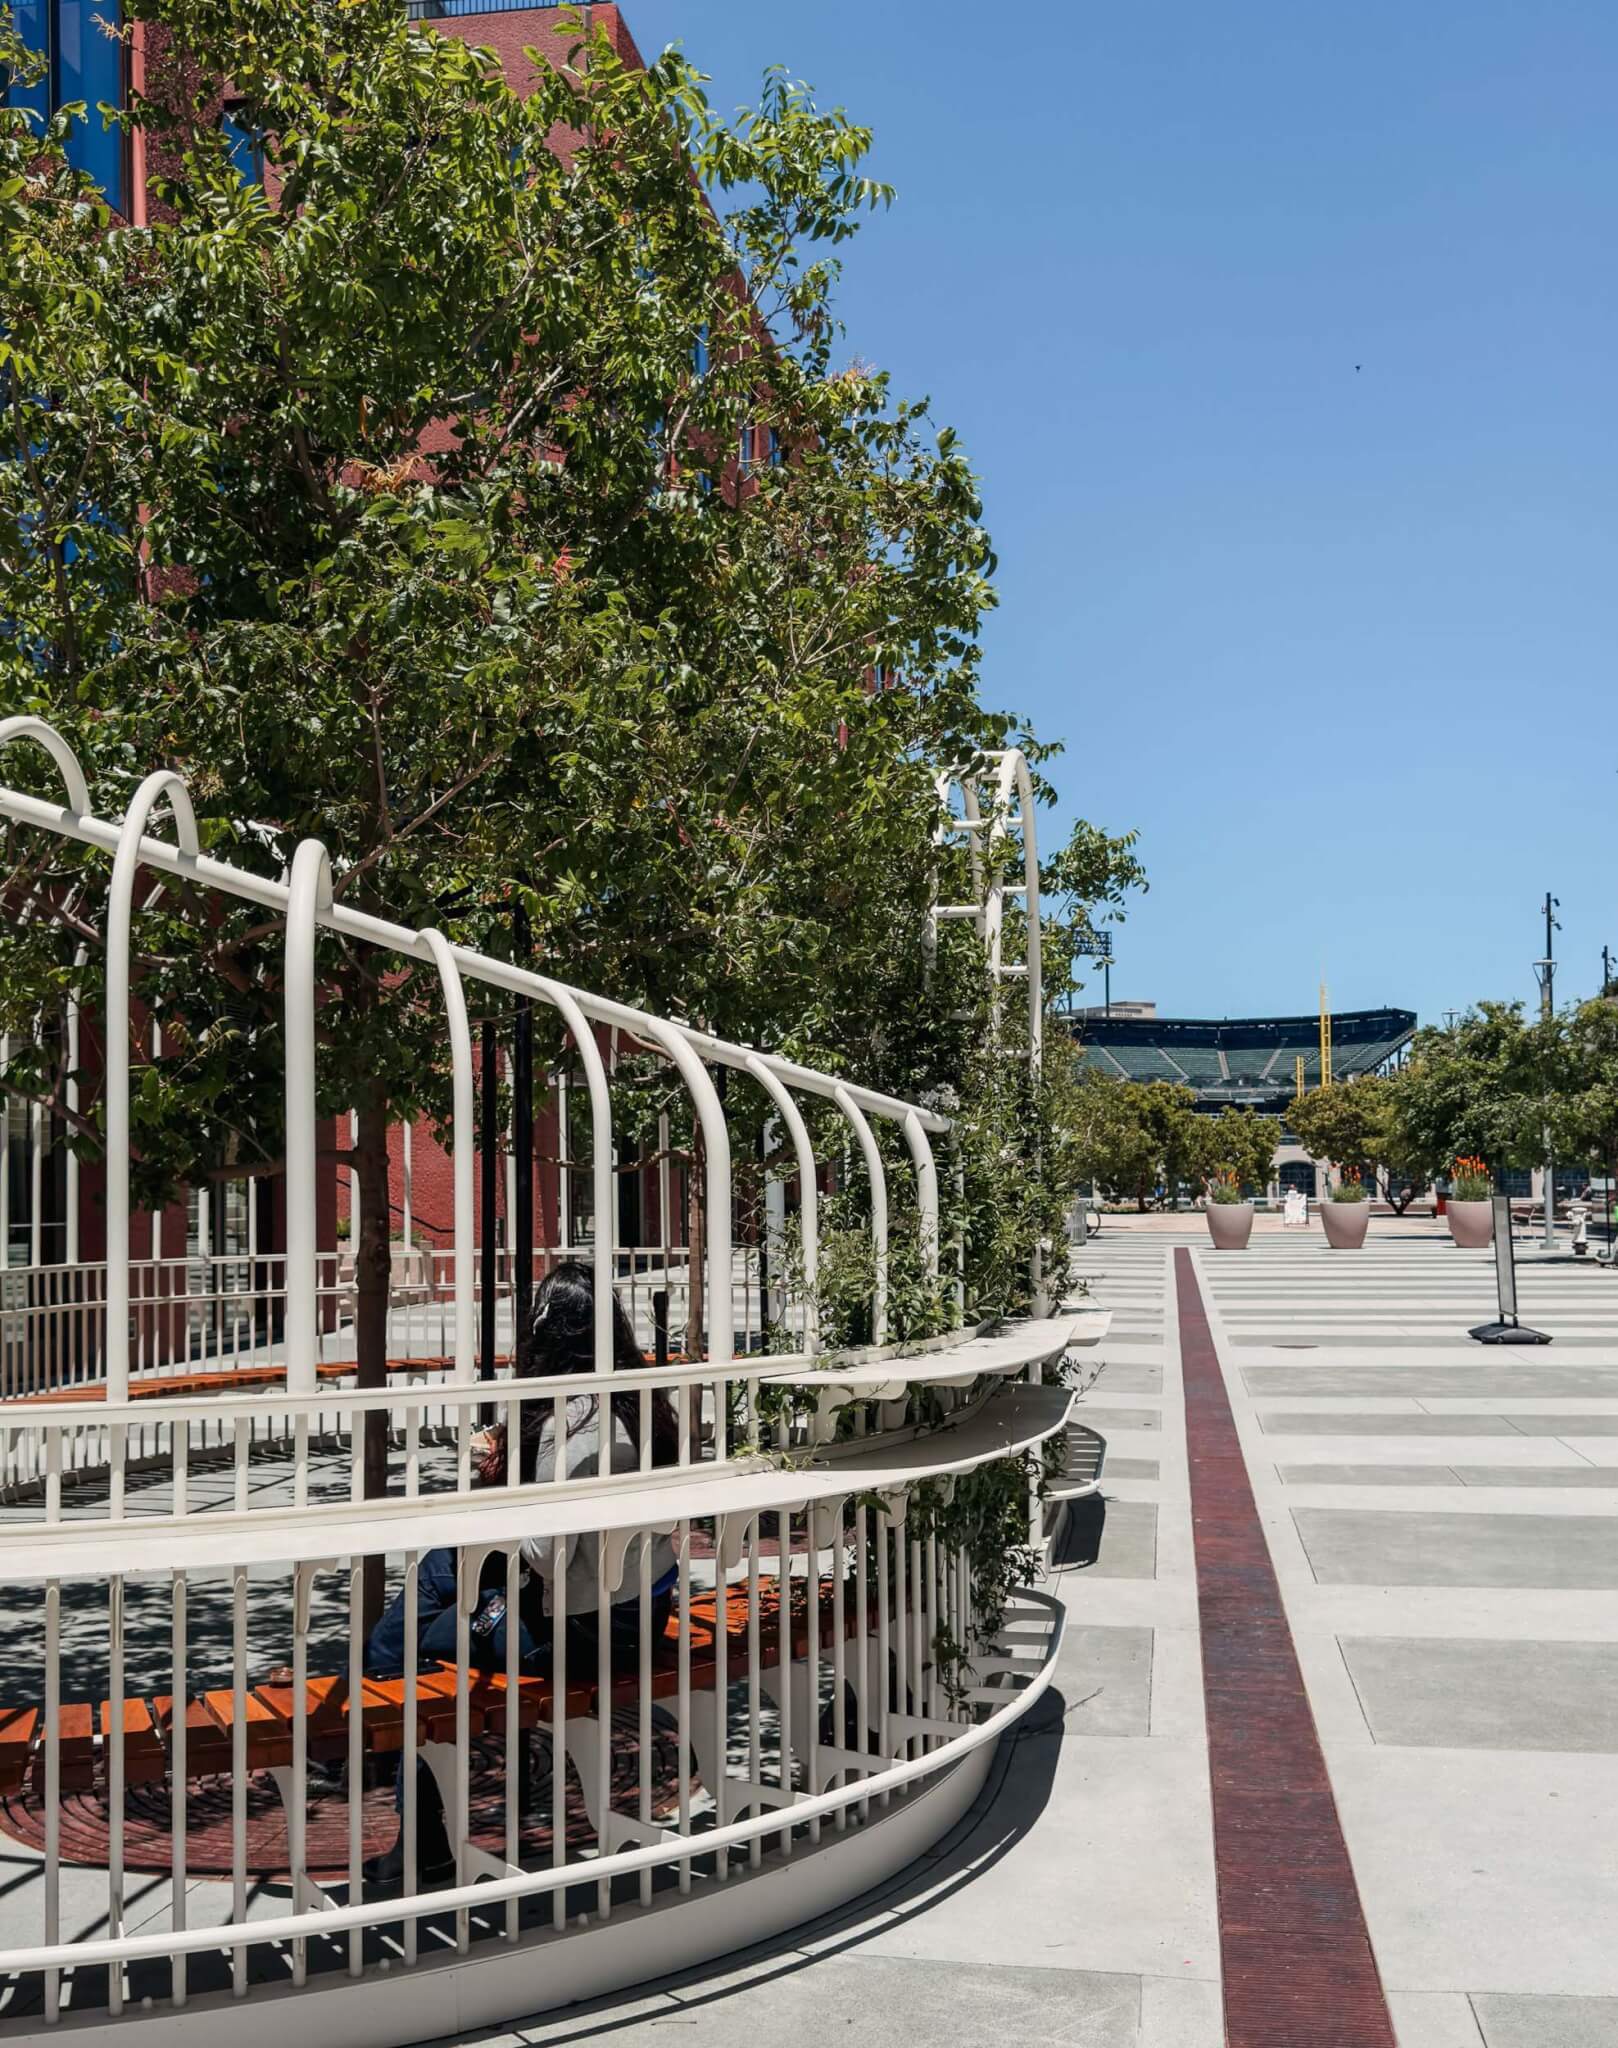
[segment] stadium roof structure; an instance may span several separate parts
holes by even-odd
[[[1202,1019],[1099,1017],[1073,1018],[1073,1034],[1082,1046],[1084,1064],[1119,1079],[1168,1081],[1194,1089],[1199,1108],[1248,1107],[1280,1113],[1296,1094],[1297,1062],[1301,1057],[1306,1088],[1320,1083],[1320,1017],[1309,1014],[1282,1018]],[[1331,1014],[1332,1077],[1339,1082],[1377,1071],[1393,1060],[1415,1034],[1415,1012],[1389,1008]]]

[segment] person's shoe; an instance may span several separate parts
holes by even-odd
[[[456,1872],[455,1859],[441,1824],[434,1826],[418,1822],[416,1889],[421,1890],[441,1888],[453,1882]],[[381,1889],[403,1889],[406,1869],[402,1828],[391,1849],[365,1860],[362,1870],[366,1886]]]

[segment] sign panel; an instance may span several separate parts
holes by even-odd
[[[1500,1321],[1504,1323],[1517,1321],[1517,1305],[1513,1246],[1509,1197],[1498,1193],[1492,1199],[1495,1254]]]

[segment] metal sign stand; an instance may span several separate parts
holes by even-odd
[[[1499,1313],[1498,1320],[1473,1327],[1469,1333],[1473,1339],[1486,1344],[1518,1344],[1543,1345],[1553,1341],[1549,1335],[1521,1325],[1518,1319],[1514,1257],[1509,1196],[1497,1194],[1492,1198],[1494,1243]]]

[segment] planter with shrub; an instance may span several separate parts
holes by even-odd
[[[1223,1175],[1209,1185],[1205,1212],[1211,1240],[1215,1249],[1243,1249],[1247,1247],[1252,1230],[1254,1211],[1252,1203],[1243,1198],[1241,1187],[1233,1175]]]
[[[1343,1176],[1319,1207],[1320,1220],[1329,1246],[1334,1249],[1357,1249],[1363,1246],[1367,1233],[1370,1209],[1367,1191],[1356,1171]]]
[[[1493,1235],[1492,1182],[1486,1163],[1478,1158],[1457,1158],[1445,1208],[1446,1219],[1454,1242],[1464,1248],[1485,1248],[1491,1244]]]

